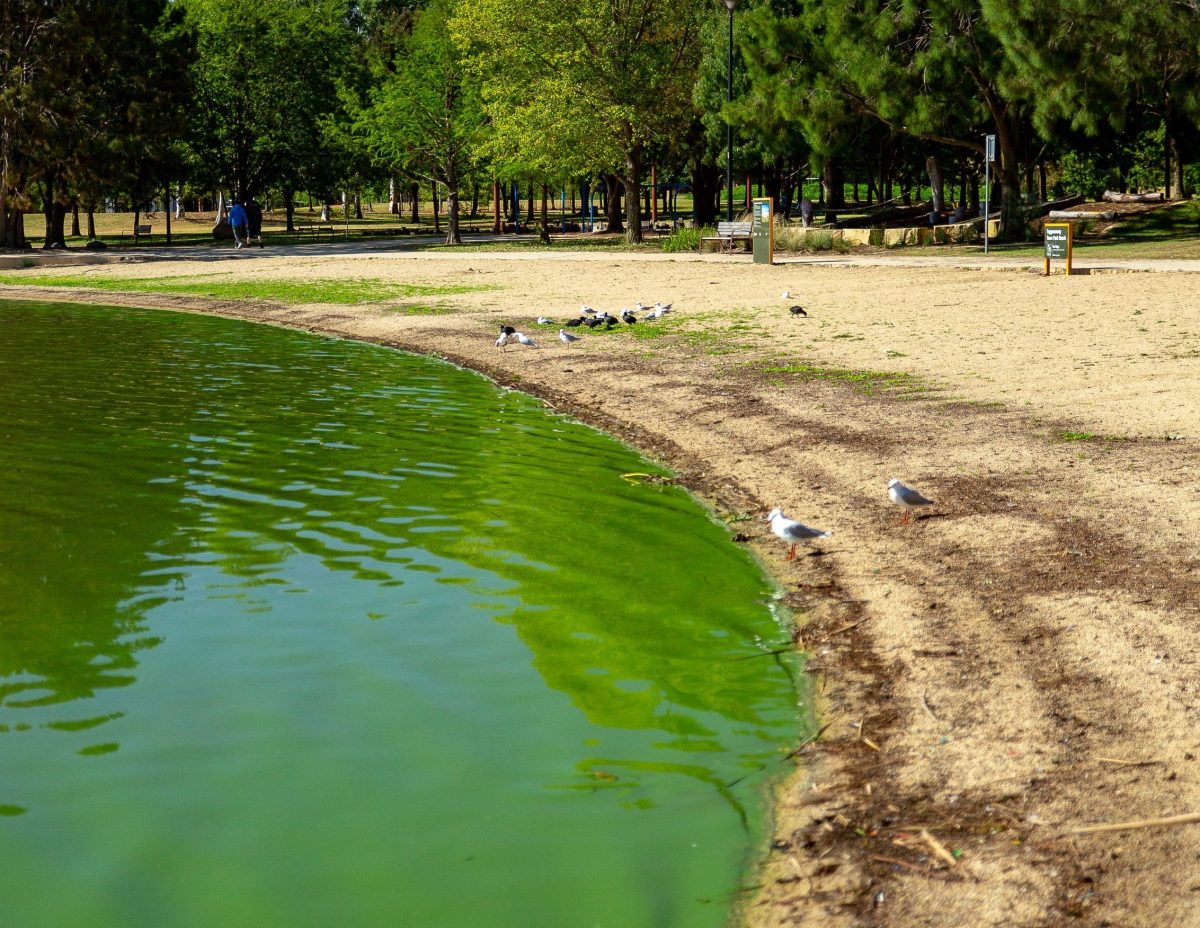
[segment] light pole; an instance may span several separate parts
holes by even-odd
[[[732,75],[733,61],[733,18],[734,10],[738,0],[723,0],[729,14],[728,25],[727,70],[727,103],[731,104],[733,97],[733,79]],[[726,172],[727,190],[727,221],[733,222],[733,190],[732,169],[733,147],[733,127],[731,121],[727,125],[727,168]]]

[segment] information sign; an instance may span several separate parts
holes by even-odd
[[[1072,269],[1073,247],[1073,224],[1069,222],[1048,223],[1044,224],[1044,274],[1049,276],[1051,259],[1060,259],[1066,261],[1066,273],[1071,275]]]
[[[754,263],[773,264],[773,200],[769,198],[753,199],[752,206],[752,222],[751,231]]]

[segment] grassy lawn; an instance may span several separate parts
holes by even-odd
[[[357,304],[407,298],[451,295],[492,289],[484,286],[435,286],[387,282],[373,278],[294,280],[264,279],[232,280],[226,275],[204,275],[185,277],[110,278],[97,275],[56,275],[16,272],[0,274],[0,285],[85,288],[116,292],[189,294],[217,299],[258,300],[285,303]]]

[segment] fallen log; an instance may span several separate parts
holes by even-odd
[[[1082,220],[1097,219],[1109,221],[1116,219],[1118,214],[1114,211],[1093,212],[1074,210],[1053,210],[1048,213],[1047,218],[1051,220]]]
[[[1101,199],[1106,202],[1129,203],[1146,203],[1163,202],[1163,194],[1159,192],[1133,194],[1106,190],[1103,194]]]

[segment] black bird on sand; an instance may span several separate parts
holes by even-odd
[[[789,311],[793,316],[802,316],[807,317],[808,315],[804,308],[799,305],[792,305]]]
[[[581,317],[572,319],[570,319],[563,324],[567,327],[576,327],[580,326],[583,322],[585,317]]]
[[[637,318],[631,311],[625,310],[622,314],[622,319],[626,324],[631,325],[636,324]]]
[[[594,317],[590,317],[583,321],[583,324],[593,329],[603,324],[600,320]]]
[[[516,330],[514,327],[502,324],[499,327],[500,333],[507,336],[512,336],[516,334]]]

